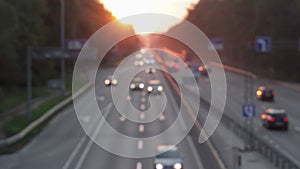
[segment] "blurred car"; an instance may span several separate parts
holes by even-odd
[[[263,124],[263,126],[269,129],[272,128],[281,128],[285,130],[288,130],[288,122],[289,120],[286,113],[284,109],[272,108],[267,108],[263,114],[262,113],[261,117]]]
[[[209,70],[207,66],[203,65],[200,65],[198,68],[198,70],[200,74],[200,75],[204,76],[208,76],[208,70]]]
[[[149,95],[150,93],[154,94],[159,94],[163,91],[163,87],[160,82],[159,80],[150,80],[148,84],[147,90]]]
[[[130,85],[130,89],[133,90],[143,90],[145,86],[142,79],[139,77],[135,77],[132,81]]]
[[[145,73],[149,74],[153,73],[151,74],[156,73],[156,69],[154,68],[146,68],[145,71]]]
[[[110,75],[106,77],[104,81],[104,83],[106,86],[110,86],[113,85],[113,86],[117,85],[118,82],[116,78]]]
[[[274,101],[274,97],[275,93],[272,88],[264,86],[259,86],[256,92],[256,98],[261,100],[265,100]]]
[[[146,64],[152,64],[156,63],[154,59],[155,58],[145,58],[144,61]]]
[[[183,160],[178,151],[177,147],[164,146],[159,146],[158,149],[158,156],[157,154],[154,160],[154,169],[182,169],[183,167]]]
[[[141,60],[136,60],[134,63],[135,66],[143,66],[144,64],[145,63]]]

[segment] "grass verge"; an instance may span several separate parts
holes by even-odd
[[[20,88],[16,89],[12,89],[14,90],[6,94],[2,94],[6,96],[4,98],[3,96],[1,100],[0,98],[0,114],[9,110],[12,108],[17,106],[25,102],[27,98],[27,92],[26,88]],[[50,93],[49,92],[47,88],[38,87],[40,88],[33,88],[33,98],[35,98],[45,96]]]
[[[26,127],[33,121],[39,118],[54,106],[67,97],[62,98],[61,96],[61,98],[57,98],[53,99],[50,101],[43,104],[36,109],[32,111],[32,119],[33,120],[29,121],[26,115],[21,115],[17,116],[14,118],[5,122],[4,125],[4,129],[7,134],[7,136],[11,136],[18,133],[24,129]],[[54,116],[53,114],[53,116],[34,129],[26,136],[20,141],[8,146],[0,148],[0,154],[6,154],[15,152],[21,148],[25,145],[36,135],[43,129]]]

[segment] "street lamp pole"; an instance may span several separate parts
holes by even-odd
[[[65,48],[65,0],[60,0],[61,7],[60,10],[61,15],[60,22],[61,22],[60,25],[61,26],[60,30],[61,44],[61,48],[63,52]],[[63,53],[61,57],[61,95],[64,96],[65,94],[65,80],[66,76],[65,63],[64,52],[61,53]]]

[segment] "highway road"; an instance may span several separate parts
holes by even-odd
[[[155,140],[152,142],[144,142],[143,138],[154,136],[168,129],[173,123],[177,117],[179,110],[178,97],[161,72],[154,74],[150,74],[140,73],[139,75],[146,81],[153,78],[161,80],[164,87],[164,92],[167,99],[167,104],[165,110],[159,115],[157,119],[149,123],[136,123],[129,120],[118,112],[112,99],[110,87],[105,86],[103,83],[104,77],[113,73],[114,68],[106,68],[98,72],[94,91],[90,89],[78,98],[75,102],[83,106],[86,113],[81,114],[77,116],[74,109],[74,105],[69,106],[63,110],[54,118],[50,122],[41,133],[36,136],[31,142],[19,151],[10,155],[5,155],[0,157],[0,168],[3,169],[72,169],[107,169],[115,168],[136,169],[154,168],[153,164],[154,156],[142,158],[129,158],[116,155],[100,147],[91,140],[83,130],[79,122],[85,123],[87,132],[93,135],[94,140],[102,142],[118,150],[130,151],[135,152],[151,151],[155,152],[158,145],[173,143],[173,138],[184,131],[185,126],[184,121],[179,126],[175,126],[177,132],[170,133],[168,137],[161,140]],[[212,168],[217,169],[222,168],[222,162],[218,157],[214,148],[208,143],[199,144],[197,140],[200,132],[200,128],[194,126],[184,139],[177,145],[180,153],[184,160],[184,168],[195,169],[207,169]],[[107,125],[103,125],[104,122],[94,116],[96,112],[90,112],[91,100],[94,93],[102,114],[108,124],[118,132],[131,137],[140,138],[138,141],[127,142],[124,140],[120,140],[118,136],[110,131]],[[147,95],[145,91],[132,91],[128,98],[135,107],[141,110],[138,119],[147,116],[142,110],[147,110],[150,106]],[[208,112],[208,107],[202,106],[198,113]],[[128,104],[120,105],[125,109]],[[153,97],[155,99],[162,96],[158,95]],[[116,87],[123,87],[117,85]]]
[[[253,89],[253,102],[256,106],[258,113],[254,120],[254,133],[261,138],[267,143],[286,155],[288,157],[299,164],[300,158],[299,146],[300,138],[300,116],[299,111],[300,91],[294,88],[291,88],[278,82],[260,78],[254,78]],[[242,116],[242,105],[244,102],[244,75],[230,71],[226,71],[227,89],[227,96],[226,105],[224,113],[233,119],[240,124],[244,124],[245,120]],[[264,109],[269,107],[280,108],[286,109],[289,119],[289,131],[271,130],[264,128],[261,121],[260,116]],[[275,94],[275,102],[268,102],[255,99],[255,92],[258,86],[265,85],[270,86],[274,88]],[[198,81],[200,88],[201,97],[206,100],[209,101],[211,97],[210,88],[210,83],[208,78],[202,77]],[[212,66],[213,69],[218,70],[219,67]],[[213,75],[214,71],[211,72]]]

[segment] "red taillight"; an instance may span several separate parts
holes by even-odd
[[[273,97],[275,94],[274,90],[272,93]]]
[[[275,122],[275,118],[270,116],[266,119],[270,122]]]
[[[284,122],[288,122],[289,121],[288,117],[284,117],[283,120]]]

